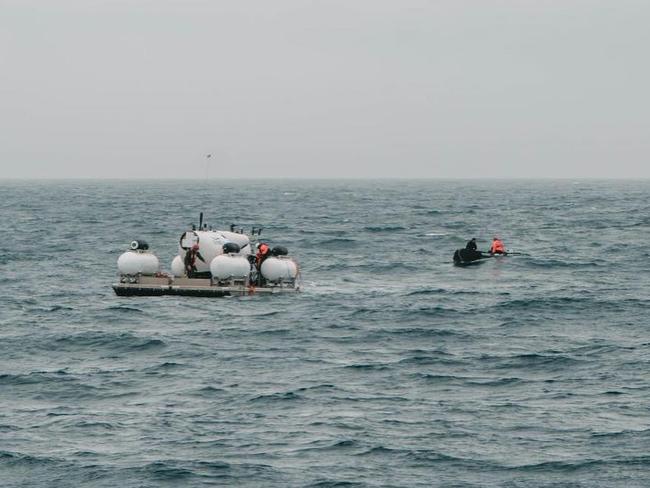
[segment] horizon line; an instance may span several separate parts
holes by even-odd
[[[473,177],[455,177],[451,176],[441,177],[410,177],[388,176],[362,177],[352,176],[330,177],[308,177],[286,176],[257,177],[241,176],[243,177],[201,178],[171,177],[136,177],[132,178],[80,176],[76,177],[0,177],[0,182],[23,181],[59,182],[68,181],[101,181],[112,182],[149,181],[174,181],[197,182],[203,183],[210,182],[235,181],[356,181],[476,181],[602,181],[645,181],[650,180],[650,176],[630,176],[592,177],[578,176],[574,177],[564,176],[519,176],[503,177],[495,176]]]

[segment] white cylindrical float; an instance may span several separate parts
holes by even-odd
[[[182,277],[185,275],[185,271],[183,259],[181,256],[177,256],[172,260],[171,265],[171,269],[173,276],[178,277]]]
[[[212,277],[219,280],[234,279],[244,279],[250,274],[250,265],[248,259],[245,257],[234,254],[226,254],[224,255],[217,256],[211,261],[210,270]]]
[[[148,275],[154,275],[159,271],[160,267],[158,259],[154,254],[148,252],[134,251],[125,251],[118,259],[117,263],[120,274],[125,275],[135,275],[139,274]]]
[[[270,257],[263,261],[261,268],[261,273],[264,278],[270,282],[289,281],[295,280],[298,274],[298,267],[295,261],[287,257]]]

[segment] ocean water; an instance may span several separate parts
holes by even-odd
[[[0,182],[0,223],[4,236],[0,249],[0,486],[5,487],[202,487],[206,486],[297,487],[650,487],[650,181],[410,181]],[[116,279],[116,259],[133,238],[145,238],[168,271],[180,235],[202,210],[211,225],[262,225],[268,242],[286,245],[302,265],[304,291],[298,295],[215,299],[172,297],[116,297],[110,286]],[[496,232],[511,249],[525,254],[460,268],[451,265],[452,252],[474,236],[483,250]]]

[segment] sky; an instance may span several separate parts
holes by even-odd
[[[0,0],[0,178],[465,178],[650,178],[650,62],[650,1],[644,0],[193,0]]]

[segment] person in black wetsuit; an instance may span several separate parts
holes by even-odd
[[[187,250],[184,259],[184,264],[186,273],[188,278],[193,278],[197,271],[196,264],[196,259],[199,259],[205,263],[205,260],[200,253],[198,244],[194,244],[192,247]]]
[[[472,238],[472,239],[468,241],[464,250],[460,250],[459,253],[460,256],[463,261],[473,261],[482,258],[482,254],[477,248],[476,238]]]

